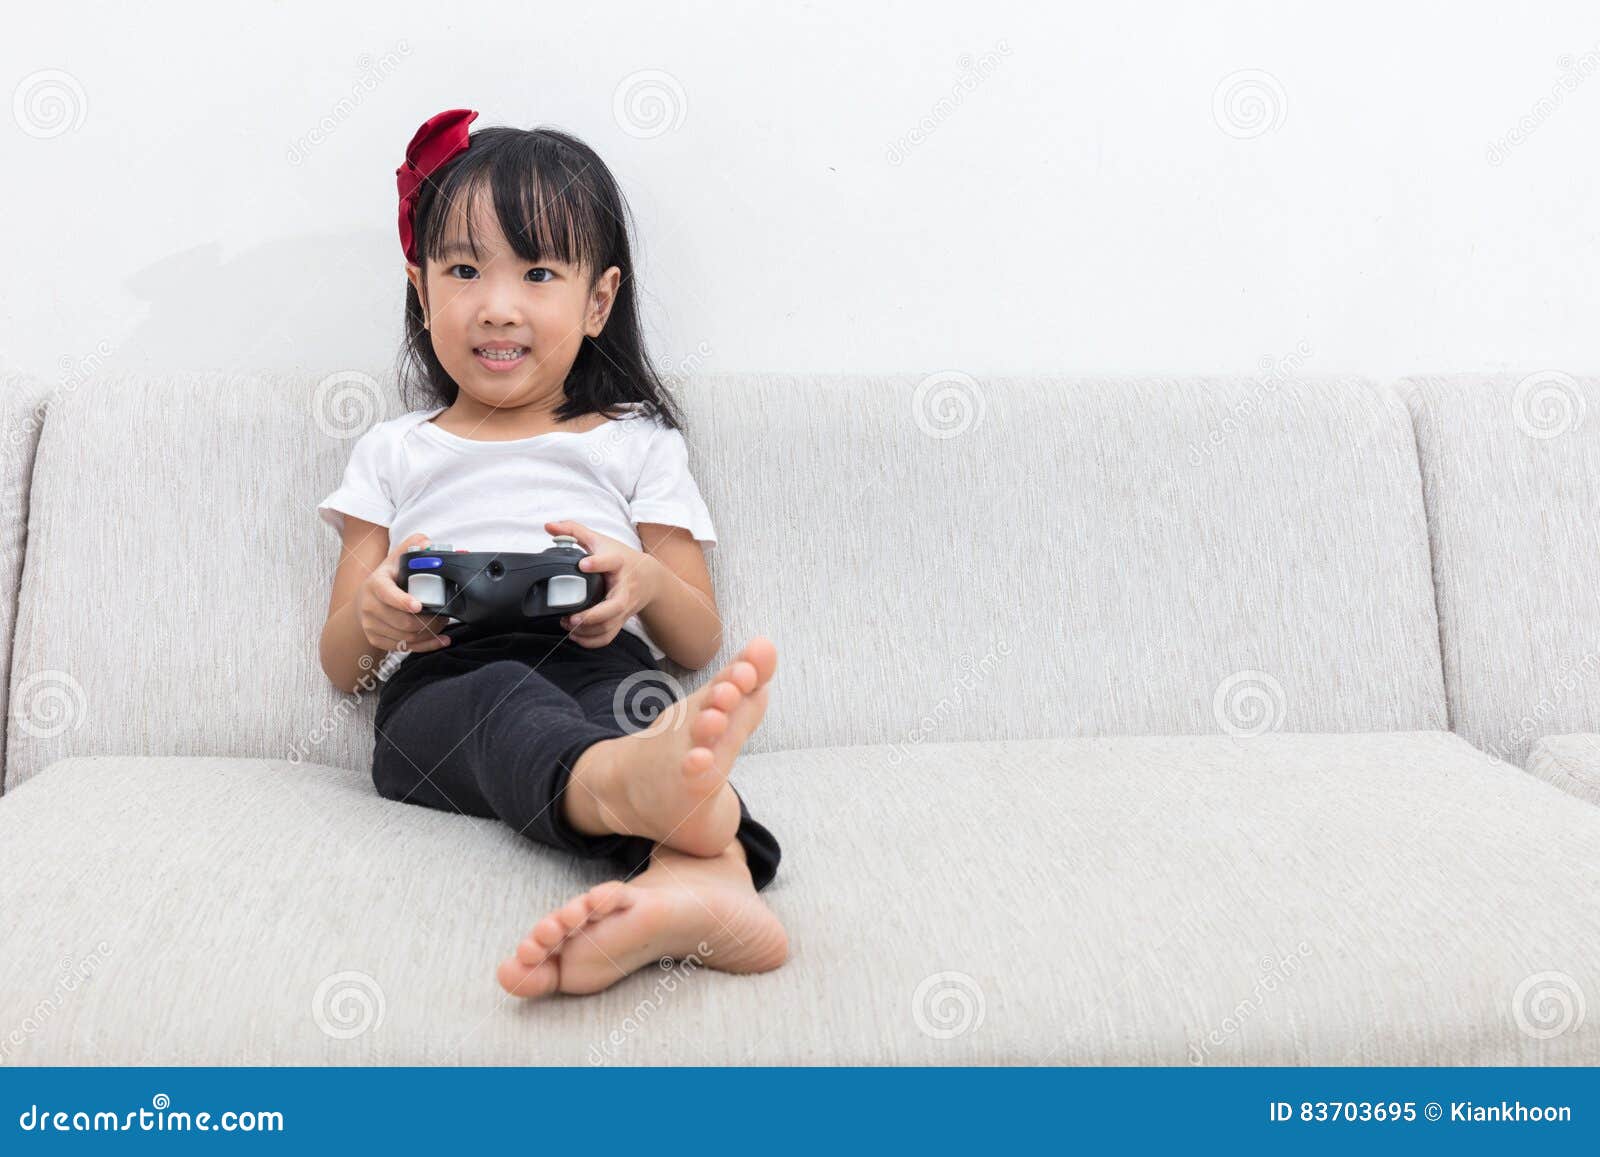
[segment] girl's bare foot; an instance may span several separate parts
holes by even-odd
[[[589,835],[616,833],[646,837],[668,847],[699,856],[715,856],[731,844],[740,823],[739,802],[727,780],[739,750],[758,725],[764,713],[778,656],[772,641],[758,635],[712,681],[668,709],[645,730],[590,745],[576,761],[563,802],[566,816],[576,829]]]
[[[613,879],[594,887],[540,920],[514,953],[498,965],[497,980],[513,996],[532,998],[558,992],[580,994],[603,990],[638,969],[665,958],[696,958],[702,966],[740,974],[775,969],[787,959],[788,945],[785,929],[753,888],[742,845],[735,841],[717,857],[698,857],[658,847],[647,870],[628,883]]]

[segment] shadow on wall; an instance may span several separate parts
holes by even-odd
[[[70,363],[97,353],[96,371],[205,370],[253,372],[335,366],[372,360],[363,351],[397,349],[403,334],[404,275],[400,256],[385,265],[375,255],[394,249],[392,236],[376,230],[305,236],[251,248],[224,260],[220,243],[214,241],[174,254],[134,274],[126,288],[149,306],[148,316],[124,341],[91,350],[76,350],[62,360],[61,371],[71,373]],[[392,312],[352,304],[392,301]]]

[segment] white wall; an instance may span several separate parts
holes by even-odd
[[[366,3],[174,9],[64,3],[9,12],[0,70],[13,115],[0,117],[1,368],[60,378],[89,366],[326,369],[389,365],[398,341],[403,286],[393,172],[416,125],[444,107],[477,107],[483,124],[554,124],[586,138],[618,173],[639,220],[642,288],[657,361],[716,369],[1247,372],[1302,351],[1308,369],[1388,375],[1439,368],[1599,370],[1600,14],[1590,2],[1537,5],[1346,3],[1303,14],[1274,3],[1087,5],[825,2],[779,6],[646,4]],[[619,84],[655,69],[682,119],[652,136],[613,109]],[[1225,78],[1240,72],[1271,107],[1259,125],[1218,95]]]

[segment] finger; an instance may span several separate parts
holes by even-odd
[[[451,645],[451,637],[447,635],[438,635],[430,638],[425,638],[408,642],[407,646],[410,651],[418,653],[422,652],[439,650]]]
[[[412,643],[435,640],[444,636],[442,632],[424,627],[418,629],[414,629],[406,633],[405,638]]]
[[[397,561],[401,555],[413,549],[426,549],[430,537],[424,532],[416,532],[410,535],[390,551],[388,561]]]
[[[585,621],[581,624],[574,624],[568,628],[571,634],[581,637],[588,638],[603,634],[620,626],[620,620],[608,618],[604,620]]]
[[[421,609],[422,602],[387,578],[378,583],[375,589],[381,605],[406,613],[415,613]]]
[[[615,553],[604,554],[592,554],[578,561],[578,568],[583,571],[597,573],[619,571],[626,561],[622,555]]]
[[[595,540],[595,533],[583,524],[569,520],[546,522],[546,529],[548,533],[569,535],[577,539],[586,550],[592,550]]]
[[[614,594],[592,607],[568,616],[575,626],[587,624],[620,616],[626,608],[625,598]]]

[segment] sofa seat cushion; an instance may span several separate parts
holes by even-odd
[[[1530,773],[1581,799],[1600,805],[1600,734],[1579,733],[1541,737],[1533,746],[1528,765]]]
[[[746,757],[736,775],[753,812],[775,830],[787,853],[767,899],[791,930],[790,962],[763,976],[646,969],[598,996],[527,1003],[505,997],[493,979],[495,964],[544,912],[606,872],[527,842],[499,823],[383,800],[357,773],[304,763],[199,757],[76,758],[56,763],[0,800],[0,904],[9,925],[0,967],[0,1062],[27,1064],[663,1064],[1600,1064],[1600,1017],[1576,1011],[1600,1000],[1600,826],[1591,807],[1443,732],[999,741],[799,750]]]

